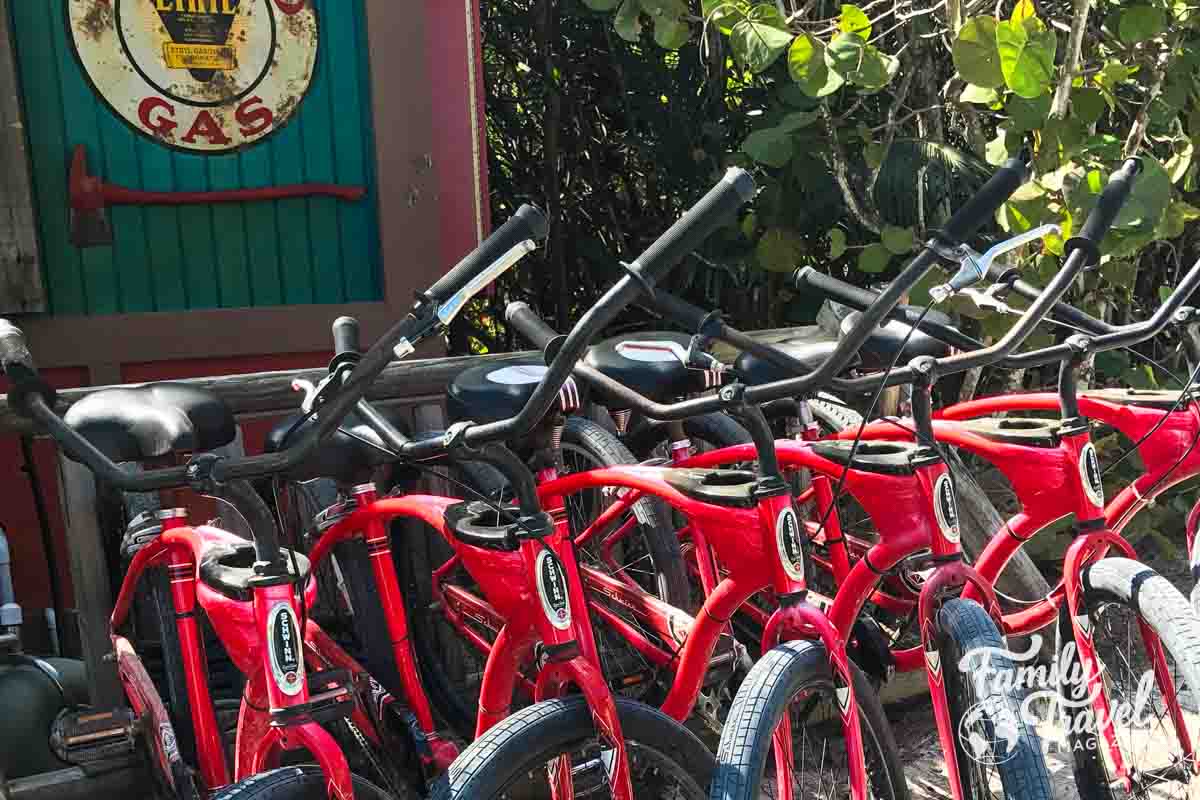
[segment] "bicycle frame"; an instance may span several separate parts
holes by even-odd
[[[277,766],[284,751],[306,748],[324,771],[331,799],[350,800],[354,796],[349,767],[339,745],[328,732],[301,712],[316,698],[310,697],[306,668],[324,668],[333,658],[348,667],[354,663],[309,619],[302,641],[296,592],[292,582],[254,586],[252,602],[232,600],[199,581],[196,568],[204,553],[212,549],[246,544],[242,538],[210,526],[189,527],[182,513],[163,519],[163,532],[135,554],[121,587],[109,624],[120,677],[134,711],[148,713],[155,730],[147,732],[167,783],[181,793],[177,778],[181,763],[170,719],[136,651],[128,640],[117,633],[127,619],[138,582],[148,567],[166,566],[170,583],[187,692],[193,718],[199,775],[209,791]],[[203,610],[234,663],[247,679],[239,715],[235,762],[232,773],[227,763],[209,691],[202,635],[197,620],[197,607]],[[369,719],[356,706],[353,719],[374,736]],[[306,588],[306,605],[316,600],[315,582]],[[300,710],[292,720],[278,721],[290,709]],[[349,694],[345,686],[330,691]]]
[[[968,450],[993,464],[1010,480],[1022,509],[992,536],[974,563],[979,575],[991,586],[1023,543],[1055,521],[1074,514],[1076,535],[1064,558],[1063,579],[1048,597],[1002,619],[1005,634],[1028,634],[1052,624],[1065,600],[1071,620],[1073,638],[1088,685],[1092,704],[1118,780],[1131,787],[1132,778],[1119,749],[1087,614],[1083,610],[1083,569],[1113,550],[1134,561],[1137,553],[1113,526],[1116,519],[1122,526],[1133,506],[1150,500],[1139,495],[1135,487],[1126,488],[1121,497],[1105,508],[1098,460],[1087,423],[1061,428],[1055,446],[1043,447],[995,441],[963,429],[955,421],[942,419],[933,422],[937,440]],[[1169,675],[1164,652],[1156,635],[1143,624],[1141,631],[1144,647],[1165,702],[1171,710],[1183,755],[1190,760],[1195,752]],[[1192,443],[1200,420],[1193,406],[1166,424],[1143,444],[1152,455],[1175,450],[1174,464]],[[1163,412],[1127,413],[1145,411],[1079,398],[1083,416],[1105,413],[1121,421],[1127,434],[1138,438],[1160,420]],[[912,434],[885,419],[865,426],[862,439],[908,439]],[[952,407],[941,414],[961,419],[999,409],[985,400],[968,408]],[[895,653],[898,669],[917,669],[914,649]],[[1169,465],[1147,473],[1145,487],[1171,470]],[[965,589],[964,598],[979,598],[977,585]],[[1027,407],[1048,410],[1040,399],[1030,401]],[[1053,409],[1059,408],[1058,394],[1041,395],[1053,399]]]
[[[693,619],[651,597],[630,581],[581,567],[590,611],[614,626],[653,665],[673,669],[673,682],[661,710],[681,722],[692,712],[717,643],[733,615],[756,593],[768,588],[784,601],[765,622],[762,645],[765,650],[786,639],[819,639],[829,652],[848,747],[861,754],[861,739],[845,647],[855,620],[885,572],[913,553],[931,546],[940,557],[957,551],[956,532],[939,524],[933,502],[936,487],[947,473],[945,465],[934,461],[910,475],[889,475],[850,469],[847,478],[848,489],[880,523],[880,541],[865,559],[859,559],[826,613],[804,600],[804,574],[777,529],[785,504],[759,502],[748,508],[713,504],[686,495],[668,480],[669,469],[639,466],[603,468],[542,481],[537,490],[548,508],[563,496],[601,487],[626,490],[587,530],[576,536],[576,546],[595,537],[645,495],[662,499],[686,515],[704,575],[712,580],[704,605]],[[965,564],[941,566],[925,597],[922,634],[932,649],[935,617],[942,592],[973,582],[989,600],[985,606],[996,617],[1000,612],[989,587]],[[806,444],[782,440],[776,444],[781,465],[812,470],[816,487],[832,496],[827,480],[844,468],[813,453]],[[707,467],[756,459],[753,445],[746,444],[678,460],[684,467]],[[943,746],[955,752],[942,674],[932,664],[929,673]],[[668,645],[654,641],[605,607],[606,598],[627,608]],[[502,644],[491,645],[448,613],[451,623],[483,653]],[[852,768],[851,787],[855,797],[866,797],[866,775]],[[961,796],[956,765],[949,767],[956,797]],[[489,625],[502,623],[506,614],[492,609]],[[481,604],[464,600],[464,606],[478,614]],[[435,582],[449,572],[445,566],[435,573]],[[717,563],[725,574],[718,581]],[[780,738],[791,733],[782,725]]]
[[[1150,433],[1168,411],[1113,402],[1090,397],[1085,392],[1078,399],[1081,415],[1111,426],[1135,443],[1148,436],[1136,449],[1147,470],[1116,495],[1105,507],[1105,518],[1111,528],[1119,532],[1135,514],[1173,486],[1200,474],[1200,449],[1192,446],[1200,429],[1200,408],[1192,401],[1169,413],[1169,418],[1156,430]],[[1002,412],[1035,410],[1060,411],[1060,400],[1056,393],[1037,393],[1001,395],[953,405],[941,410],[936,416],[949,420],[965,420]],[[1196,502],[1189,514],[1186,528],[1188,552],[1193,554],[1197,530],[1200,525],[1200,501]]]
[[[476,732],[476,738],[509,715],[521,663],[529,659],[540,665],[533,691],[535,701],[564,696],[573,685],[583,692],[601,734],[615,750],[614,793],[619,800],[633,799],[627,754],[614,698],[603,678],[589,618],[585,612],[583,586],[561,503],[545,506],[555,520],[555,531],[541,540],[521,538],[515,550],[504,547],[489,548],[468,544],[457,539],[446,523],[445,511],[462,500],[418,495],[377,499],[370,494],[359,507],[324,533],[331,543],[366,530],[369,543],[386,536],[386,523],[397,517],[417,518],[434,528],[454,549],[454,556],[433,574],[434,597],[445,606],[450,620],[461,619],[460,614],[499,624],[498,635],[491,648],[485,669]],[[480,586],[485,601],[461,590],[444,590],[439,578],[461,565]],[[556,797],[570,797],[569,773],[561,762],[554,771]],[[382,562],[382,549],[378,543],[372,557]]]

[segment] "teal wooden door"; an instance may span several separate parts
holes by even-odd
[[[29,141],[49,309],[54,315],[91,315],[192,309],[375,301],[382,298],[375,191],[374,151],[363,0],[21,0],[9,4]],[[107,209],[112,245],[77,248],[71,241],[69,170],[72,151],[85,147],[89,171],[111,183],[142,191],[188,192],[319,183],[365,187],[365,198],[351,202],[318,196],[231,204],[113,206]],[[315,19],[315,50],[305,89],[270,107],[262,76],[286,60],[282,43],[288,28]],[[182,96],[186,85],[215,92],[239,70],[247,73],[247,87],[227,113],[217,105]],[[162,36],[165,45],[137,49],[142,34]],[[280,123],[264,130],[268,116]]]

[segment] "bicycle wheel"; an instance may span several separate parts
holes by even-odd
[[[689,596],[687,574],[667,508],[661,501],[646,498],[639,501],[631,511],[609,528],[614,531],[630,525],[630,530],[608,554],[601,553],[601,537],[607,532],[601,532],[578,550],[581,562],[633,580],[648,592],[677,607],[686,607]],[[578,473],[602,467],[628,465],[637,463],[629,449],[609,431],[591,420],[578,416],[568,418],[563,433],[561,451],[565,474]],[[572,529],[580,534],[612,502],[613,494],[601,489],[589,489],[564,498]]]
[[[225,787],[212,796],[210,800],[326,800],[328,796],[325,776],[319,767],[306,765],[284,767],[257,774]],[[355,800],[404,800],[401,798],[393,798],[377,786],[357,776],[353,776],[353,785]],[[408,797],[416,797],[410,793]]]
[[[804,800],[829,800],[849,795],[849,775],[835,688],[826,650],[814,642],[792,641],[774,647],[755,663],[743,682],[733,702],[719,743],[717,771],[710,792],[710,800],[758,800],[779,795],[772,744],[774,734],[787,712],[792,726],[793,795]],[[851,664],[871,795],[876,800],[906,800],[909,796],[897,747],[879,699],[863,673]]]
[[[560,755],[570,756],[575,797],[602,798],[612,796],[608,782],[611,765],[610,749],[598,740],[591,712],[581,697],[545,701],[528,707],[508,717],[467,748],[451,766],[446,781],[436,786],[430,800],[488,800],[501,797],[526,798],[550,798],[550,788],[546,779],[548,762]],[[649,706],[618,698],[617,708],[628,755],[635,798],[653,800],[660,798],[697,799],[706,797],[715,764],[712,755],[697,738],[673,720]]]
[[[1014,800],[1050,800],[1053,794],[1040,738],[1023,714],[1021,700],[1011,688],[1017,685],[1015,670],[996,625],[979,604],[969,600],[953,599],[945,603],[938,614],[941,639],[938,645],[954,737],[957,763],[964,799],[1007,798]]]
[[[1134,779],[1129,791],[1115,782],[1107,744],[1099,738],[1089,703],[1071,704],[1074,698],[1087,696],[1086,686],[1068,682],[1081,667],[1074,647],[1063,647],[1060,658],[1060,690],[1064,695],[1068,740],[1075,758],[1074,777],[1082,797],[1103,799],[1128,797],[1193,798],[1200,796],[1200,782],[1191,771],[1194,760],[1185,759],[1178,741],[1178,730],[1143,647],[1141,625],[1147,626],[1159,639],[1179,703],[1176,708],[1194,746],[1200,734],[1200,716],[1197,712],[1200,682],[1200,627],[1187,600],[1164,578],[1139,562],[1114,557],[1101,559],[1084,571],[1084,602],[1088,614],[1094,648],[1109,699],[1118,747]],[[1060,635],[1071,636],[1065,607],[1059,618]],[[1122,707],[1135,712],[1122,715]]]

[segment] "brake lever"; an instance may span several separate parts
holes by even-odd
[[[970,298],[979,309],[991,309],[1001,314],[1018,315],[1018,311],[999,298],[997,294],[1007,290],[1007,285],[1002,283],[995,283],[982,290],[970,287],[960,290],[959,294]]]
[[[978,283],[991,273],[992,265],[999,257],[1028,243],[1045,237],[1050,234],[1060,234],[1061,228],[1056,224],[1045,224],[997,243],[982,254],[964,245],[959,247],[957,257],[961,265],[957,273],[947,283],[933,287],[929,291],[930,297],[937,303],[943,302],[951,296],[964,291]]]

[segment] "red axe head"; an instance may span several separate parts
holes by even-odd
[[[87,173],[86,148],[78,144],[73,154],[69,178],[71,242],[78,248],[113,244],[112,230],[107,218],[106,205],[101,179]]]

